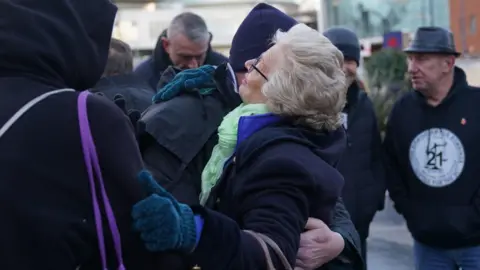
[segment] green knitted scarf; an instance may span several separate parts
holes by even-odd
[[[219,139],[217,144],[213,149],[212,154],[202,173],[202,191],[200,195],[200,202],[203,206],[207,201],[211,190],[217,182],[222,174],[225,162],[229,159],[234,152],[237,141],[238,125],[240,117],[245,116],[257,115],[269,113],[265,104],[242,104],[227,115],[224,118],[218,129],[218,133]]]

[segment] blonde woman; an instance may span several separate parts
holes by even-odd
[[[341,127],[341,112],[345,104],[346,90],[345,76],[342,70],[343,54],[324,36],[303,24],[298,24],[285,33],[278,32],[274,39],[275,45],[258,58],[247,61],[245,65],[249,72],[242,81],[239,90],[243,103],[225,117],[219,129],[219,142],[203,172],[201,201],[207,206],[189,206],[179,203],[153,180],[146,171],[138,177],[151,195],[134,206],[132,215],[135,220],[134,227],[140,232],[148,249],[152,251],[179,250],[190,254],[189,260],[204,269],[288,269],[294,266],[299,244],[300,235],[304,230],[308,217],[316,217],[329,224],[331,213],[343,186],[343,178],[334,167],[345,147],[345,133]],[[275,248],[270,250],[272,260],[270,266],[258,237],[271,239]]]

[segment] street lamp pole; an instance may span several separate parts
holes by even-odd
[[[420,4],[421,6],[420,5],[421,12],[420,10],[421,18],[421,25],[424,26],[426,25],[425,20],[426,14],[425,9],[426,9],[425,5],[426,7],[425,1],[427,0],[422,0]]]
[[[319,32],[323,32],[325,30],[326,24],[325,26],[326,18],[325,5],[324,0],[316,0],[316,10],[317,18],[316,16],[317,22],[317,29]]]
[[[381,20],[381,24],[382,30],[384,34],[389,32],[392,30],[391,27],[391,22],[388,17],[387,17],[380,12],[376,10],[369,9],[365,9],[365,8],[362,3],[359,3],[358,5],[358,9],[359,9],[361,13],[373,14],[374,15]],[[367,21],[366,21],[362,23],[370,24],[369,23],[371,22]],[[371,33],[366,33],[369,34]]]
[[[435,13],[434,15],[434,9],[433,0],[428,0],[429,16],[429,20],[430,26],[434,26],[435,19],[434,17]]]

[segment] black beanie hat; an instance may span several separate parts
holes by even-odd
[[[241,24],[238,29],[233,38],[230,53],[229,61],[232,67],[235,72],[246,72],[245,63],[247,60],[254,59],[258,57],[272,46],[271,42],[277,30],[287,31],[292,27],[297,24],[296,20],[277,9],[265,3],[260,3],[253,8]]]
[[[323,34],[326,37],[343,53],[345,59],[354,60],[359,66],[360,57],[360,53],[361,49],[359,40],[356,34],[352,31],[346,28],[340,27],[334,27],[325,31]]]

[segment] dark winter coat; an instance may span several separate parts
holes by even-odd
[[[384,166],[382,160],[381,138],[373,105],[366,93],[354,82],[348,89],[347,98],[347,104],[343,112],[347,115],[347,122],[344,126],[347,133],[347,147],[338,165],[338,169],[342,174],[345,180],[345,186],[343,192],[343,199],[353,221],[362,238],[367,238],[369,225],[377,211],[382,209],[385,197],[386,183]]]
[[[101,268],[89,183],[81,146],[77,110],[78,92],[66,92],[48,98],[35,106],[19,119],[0,140],[0,240],[0,270],[28,270],[35,269],[56,270],[75,269],[81,265],[81,270],[97,270]],[[0,127],[25,104],[43,93],[62,88],[87,89],[95,85],[103,72],[107,57],[116,8],[107,0],[57,1],[0,1]],[[144,196],[136,181],[136,175],[143,167],[141,159],[130,124],[122,113],[113,103],[102,97],[91,95],[87,103],[91,129],[98,154],[106,187],[120,229],[124,258],[127,269],[167,269],[157,262],[156,254],[147,252],[141,240],[132,230],[131,207]],[[117,269],[110,233],[105,231],[109,269]]]
[[[121,75],[111,76],[101,78],[99,81],[90,91],[94,93],[101,93],[111,100],[118,94],[122,95],[125,98],[127,111],[136,110],[142,112],[152,104],[152,99],[154,92],[147,83],[140,79],[134,74],[125,74]]]
[[[334,207],[341,193],[343,182],[341,174],[334,168],[345,147],[345,134],[342,128],[332,132],[320,133],[296,126],[274,116],[261,115],[244,117],[239,122],[236,152],[227,162],[221,178],[213,190],[207,204],[209,209],[200,208],[196,209],[205,219],[201,240],[193,254],[192,262],[206,269],[266,269],[265,253],[255,239],[240,230],[250,230],[268,235],[281,249],[291,265],[294,265],[299,245],[300,235],[304,230],[308,217],[316,217],[330,225]],[[282,262],[273,254],[275,269],[283,269]],[[217,258],[212,261],[212,253]]]
[[[162,43],[162,37],[166,37],[166,30],[164,30],[158,39],[152,55],[152,56],[140,64],[134,71],[137,76],[148,83],[152,89],[157,89],[157,85],[163,72],[170,66],[173,65],[168,54],[164,49]],[[204,65],[219,65],[223,63],[228,61],[228,58],[212,50],[211,46],[209,46],[206,59]]]
[[[185,93],[170,100],[150,106],[144,113],[139,122],[140,129],[139,134],[140,146],[145,165],[158,181],[181,202],[189,204],[195,204],[199,202],[201,174],[210,157],[213,148],[217,142],[217,129],[225,115],[241,103],[239,95],[233,91],[232,76],[228,71],[226,65],[222,65],[214,71],[218,89],[211,95],[201,96],[196,93]],[[163,78],[168,77],[173,80],[173,74],[164,74]],[[170,69],[165,73],[173,71]]]

